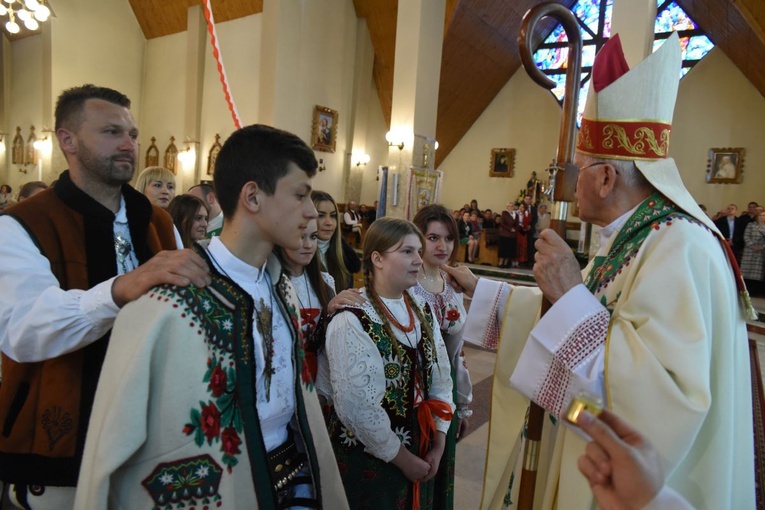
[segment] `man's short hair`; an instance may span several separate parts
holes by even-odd
[[[57,130],[62,127],[75,131],[79,128],[85,101],[89,99],[101,99],[126,108],[130,108],[131,102],[129,98],[123,94],[111,88],[101,87],[90,84],[86,84],[81,86],[70,88],[61,93],[57,101],[55,111],[55,129]]]
[[[190,187],[188,191],[189,193],[193,190],[198,188],[203,198],[206,200],[210,193],[215,193],[214,187],[209,184],[205,183],[201,183]]]
[[[255,182],[266,194],[271,195],[275,192],[278,181],[288,173],[290,163],[294,163],[311,178],[316,174],[318,164],[312,150],[298,137],[291,133],[265,125],[256,124],[244,127],[234,132],[223,145],[216,160],[213,180],[216,192],[216,197],[225,217],[232,217],[236,209],[240,192],[247,182]]]

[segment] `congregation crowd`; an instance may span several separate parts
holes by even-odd
[[[549,228],[550,212],[530,194],[497,215],[473,202],[457,212],[432,203],[419,209],[412,221],[377,216],[377,207],[340,206],[330,194],[311,188],[319,164],[308,144],[292,133],[258,124],[237,129],[224,143],[216,159],[212,183],[201,183],[176,196],[174,174],[161,166],[146,168],[131,187],[136,167],[138,131],[127,96],[112,89],[85,84],[62,92],[55,107],[55,135],[69,167],[50,187],[30,182],[14,205],[10,186],[0,188],[0,352],[0,475],[4,500],[19,509],[193,508],[346,509],[453,509],[456,443],[468,431],[473,389],[463,350],[464,340],[498,350],[483,494],[497,507],[510,507],[519,496],[520,441],[524,440],[529,401],[541,406],[549,441],[536,454],[546,463],[538,491],[551,508],[754,508],[752,399],[745,319],[753,316],[733,255],[751,261],[765,215],[753,202],[745,219],[730,205],[714,226],[683,186],[673,160],[662,153],[627,161],[601,140],[579,139],[574,164],[580,168],[576,192],[582,220],[602,227],[600,250],[583,273],[568,243]],[[608,41],[596,61],[582,128],[598,119],[671,118],[680,59],[678,38],[674,34],[646,63],[630,71],[616,36]],[[501,267],[532,265],[537,288],[476,277],[466,265],[453,265],[463,249],[466,261],[475,263],[480,237],[496,233]],[[593,113],[599,92],[625,87],[630,94],[663,77],[664,112],[621,111],[644,102],[616,102]],[[584,393],[607,405],[605,413],[564,424],[567,405]],[[363,275],[363,289],[354,289],[354,273]],[[540,319],[543,296],[551,306]],[[616,415],[625,416],[647,439]],[[472,298],[468,314],[462,293]]]

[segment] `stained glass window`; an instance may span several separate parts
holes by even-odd
[[[662,45],[672,32],[677,31],[680,38],[683,63],[681,73],[682,77],[715,46],[712,43],[687,14],[674,0],[657,0],[657,13],[654,31],[655,35],[653,47],[653,52]],[[578,109],[580,121],[583,111],[589,86],[591,70],[595,55],[611,35],[611,18],[614,0],[580,0],[571,8],[578,20],[583,41],[581,88]],[[568,55],[567,38],[562,26],[558,24],[538,48],[533,57],[538,67],[558,84],[551,91],[561,104],[565,93],[565,77]]]

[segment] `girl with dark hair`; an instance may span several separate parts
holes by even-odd
[[[353,287],[353,274],[359,271],[361,263],[357,254],[343,239],[340,227],[338,209],[334,198],[326,192],[315,190],[311,192],[311,196],[318,213],[318,243],[320,260],[323,268],[335,279],[335,291],[339,292]]]
[[[303,367],[310,372],[311,380],[315,380],[320,369],[328,379],[328,370],[325,356],[318,356],[323,352],[327,315],[330,309],[330,303],[335,294],[335,281],[329,273],[321,271],[319,260],[317,256],[317,220],[310,220],[302,237],[302,245],[297,251],[276,246],[274,250],[281,262],[284,270],[289,276],[298,297],[304,351],[306,356]],[[322,405],[326,404],[329,390],[322,391],[317,387],[320,398],[324,397]]]
[[[444,485],[453,487],[453,472],[440,472],[439,469],[454,408],[448,354],[427,302],[419,302],[407,290],[416,284],[421,265],[422,235],[414,224],[400,219],[383,218],[375,221],[365,235],[363,264],[366,304],[343,308],[334,316],[328,328],[326,342],[334,407],[329,420],[329,430],[350,507],[376,509],[405,508],[438,509],[434,497],[436,475],[450,477]]]
[[[447,209],[436,204],[423,207],[417,213],[413,221],[426,238],[422,257],[423,263],[418,276],[418,283],[413,289],[414,296],[428,303],[435,319],[440,328],[451,363],[451,373],[454,389],[453,396],[457,409],[457,419],[453,420],[446,437],[446,445],[440,469],[446,473],[454,471],[457,440],[467,432],[469,417],[473,414],[469,407],[472,400],[472,386],[463,350],[462,331],[467,315],[463,302],[463,295],[455,291],[447,282],[446,275],[441,266],[454,262],[456,255],[454,248],[458,235],[457,224]],[[436,508],[447,510],[453,508],[453,491],[436,486]]]
[[[168,207],[168,211],[179,234],[183,244],[183,248],[191,248],[195,242],[205,239],[209,214],[209,211],[206,204],[195,196],[189,195],[178,195],[170,203]]]

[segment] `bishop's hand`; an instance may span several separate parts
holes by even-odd
[[[553,229],[544,229],[535,244],[536,251],[533,272],[539,288],[550,302],[554,303],[568,291],[583,281],[579,264],[568,244]]]

